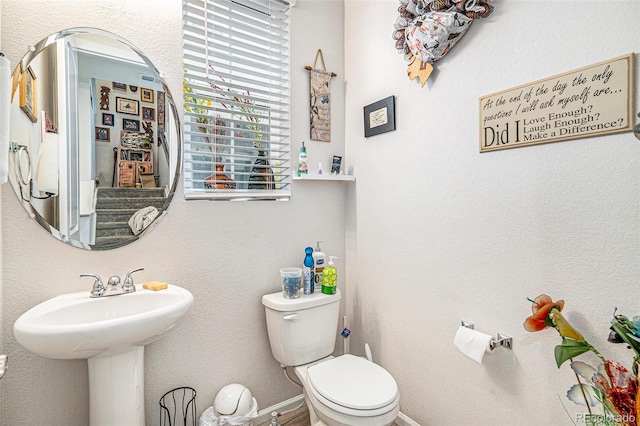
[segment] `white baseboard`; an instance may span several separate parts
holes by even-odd
[[[296,409],[304,402],[304,398],[302,394],[299,395],[266,408],[258,411],[257,417],[253,419],[253,425],[255,426],[267,422],[271,420],[271,413],[275,411],[279,413]],[[400,426],[420,426],[419,424],[404,414],[400,412],[395,422]]]
[[[400,426],[420,426],[419,424],[409,417],[401,412],[400,412],[395,422]]]

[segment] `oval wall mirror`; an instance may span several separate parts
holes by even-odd
[[[51,35],[30,48],[13,73],[10,130],[9,180],[16,194],[31,217],[53,236],[76,247],[92,250],[102,250],[120,247],[136,240],[150,231],[165,214],[174,194],[180,173],[181,140],[178,114],[169,90],[157,69],[143,53],[121,37],[105,31],[89,28],[74,28]]]

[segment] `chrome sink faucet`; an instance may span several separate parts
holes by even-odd
[[[135,287],[131,275],[136,272],[145,270],[143,268],[137,268],[127,273],[126,277],[123,283],[121,285],[121,280],[119,276],[112,276],[108,279],[106,287],[102,282],[100,276],[96,274],[80,274],[80,278],[94,278],[95,280],[90,295],[91,298],[103,297],[131,293],[135,291]]]

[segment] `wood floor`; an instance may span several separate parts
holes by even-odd
[[[295,411],[291,413],[286,414],[278,418],[278,422],[280,426],[310,426],[309,416],[308,411],[306,406],[304,406]],[[270,421],[269,421],[256,426],[270,426]],[[392,426],[398,426],[394,422]]]

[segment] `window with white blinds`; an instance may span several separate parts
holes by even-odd
[[[186,199],[288,199],[290,194],[289,81],[289,0],[183,0],[184,122],[184,191]]]

